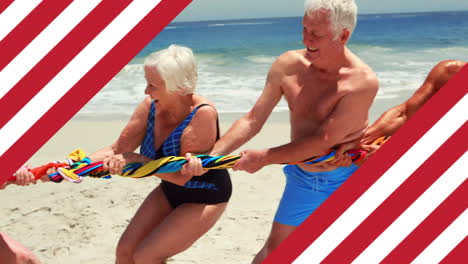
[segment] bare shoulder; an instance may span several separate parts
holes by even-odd
[[[200,107],[197,111],[193,119],[194,123],[204,122],[208,121],[211,122],[212,120],[217,118],[217,109],[214,103],[210,100],[201,96],[195,95],[195,105],[201,105],[205,104],[209,106],[206,106]]]
[[[281,72],[287,75],[291,73],[292,72],[296,72],[296,70],[299,66],[304,65],[304,61],[305,59],[303,50],[291,50],[282,54],[276,59],[271,68],[271,70],[277,72]]]
[[[188,152],[195,153],[205,153],[209,151],[212,147],[216,141],[217,129],[216,123],[217,117],[217,112],[215,107],[213,103],[205,98],[197,96],[195,100],[195,104],[198,105],[207,104],[207,106],[203,106],[198,109],[190,123],[186,128],[183,133],[182,138],[181,154],[184,154]]]
[[[428,76],[428,81],[439,82],[444,84],[449,80],[464,67],[467,63],[462,61],[454,60],[446,60],[439,62],[431,71]]]
[[[210,121],[217,118],[217,113],[216,108],[211,104],[207,104],[210,106],[204,106],[199,108],[196,113],[194,117],[194,120],[197,119],[200,121]]]
[[[347,68],[343,70],[344,81],[345,79],[347,84],[346,87],[352,92],[363,92],[376,93],[378,89],[379,83],[376,75],[374,71],[367,65],[363,64],[356,67]]]
[[[445,60],[440,62],[433,68],[438,69],[450,74],[456,73],[462,69],[467,63],[467,62],[455,60]]]
[[[134,117],[147,116],[149,112],[151,105],[152,102],[150,97],[148,95],[136,108],[134,113]]]

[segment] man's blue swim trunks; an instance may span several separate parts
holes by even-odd
[[[286,177],[286,186],[277,211],[275,217],[274,221],[286,225],[298,226],[316,209],[346,180],[357,170],[358,166],[353,164],[349,167],[340,167],[332,171],[318,172],[309,172],[302,169],[297,165],[288,165],[283,168]]]

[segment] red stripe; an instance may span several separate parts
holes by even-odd
[[[445,172],[449,168],[453,165],[457,159],[465,153],[466,149],[465,139],[468,137],[468,122],[462,127],[446,142],[420,167],[402,184],[370,215],[336,248],[324,259],[322,263],[350,263],[378,237],[397,218]],[[395,263],[403,263],[399,259]]]
[[[0,129],[48,83],[58,73],[110,23],[120,13],[131,3],[131,0],[123,0],[119,1],[109,0],[104,0],[91,12],[54,48],[24,77],[0,100],[0,105],[2,105],[2,114],[0,117]]]
[[[467,93],[468,88],[465,84],[468,79],[468,66],[466,66],[454,77],[415,114],[412,119],[403,126],[380,150],[353,175],[329,198],[271,254],[263,263],[290,263],[295,259],[314,241],[348,208],[390,167],[420,138]]]
[[[468,193],[468,182],[466,179],[462,185],[461,185],[430,215],[404,240],[380,263],[409,263],[412,261],[458,217],[465,211],[468,206],[468,199],[465,198]]]
[[[466,262],[468,258],[468,237],[464,237],[466,238],[462,240],[462,242],[457,245],[440,263],[441,264],[455,264],[466,263]],[[466,195],[465,198],[466,200]]]
[[[69,0],[56,1],[50,0],[46,0],[42,2],[0,42],[0,50],[2,50],[2,55],[0,58],[0,72],[12,60],[49,24],[73,1]]]
[[[116,74],[173,19],[191,2],[189,0],[177,1],[164,0],[156,7],[132,30],[98,63],[56,104],[22,137],[7,151],[0,158],[0,164],[3,172],[0,179],[1,183],[26,161],[30,157],[83,106]],[[64,155],[70,150],[64,150]]]
[[[1,1],[0,2],[0,14],[4,12],[2,11],[6,11],[4,10],[7,9],[10,4],[13,3],[14,0],[3,0]]]

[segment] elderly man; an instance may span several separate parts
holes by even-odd
[[[288,51],[280,56],[273,64],[268,75],[264,91],[250,112],[234,123],[227,133],[217,142],[211,155],[223,155],[229,153],[240,147],[258,133],[279,100],[284,96],[290,108],[291,132],[291,143],[278,147],[262,150],[247,150],[242,152],[242,157],[233,169],[252,173],[269,164],[298,161],[317,155],[323,154],[332,147],[361,137],[368,124],[368,112],[378,88],[378,81],[372,69],[348,49],[346,45],[355,27],[357,16],[357,7],[353,0],[306,0],[305,5],[306,12],[303,18],[303,39],[304,49]],[[306,164],[285,166],[284,170],[287,182],[283,196],[276,214],[271,233],[264,247],[256,257],[253,263],[259,263],[298,226],[335,190],[356,170],[357,166],[343,167]],[[316,179],[326,179],[321,182]]]

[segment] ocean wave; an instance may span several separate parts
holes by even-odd
[[[384,53],[393,52],[394,50],[393,48],[375,45],[363,44],[350,44],[349,47],[350,49],[355,50],[361,52],[367,52],[380,53]]]
[[[276,59],[276,57],[272,56],[258,55],[256,56],[249,56],[245,57],[245,59],[251,62],[257,63],[260,64],[272,64]]]
[[[143,64],[128,64],[119,72],[123,74],[126,73],[137,73],[135,72],[142,73],[143,71]]]
[[[389,17],[394,18],[409,18],[421,16],[422,15],[414,14],[397,14],[393,15],[389,15]]]
[[[377,95],[375,99],[377,100],[384,99],[395,99],[400,98],[400,95],[396,94],[392,94],[390,95],[386,94],[384,95]]]
[[[209,27],[229,26],[235,26],[252,25],[266,25],[278,23],[279,22],[235,22],[231,23],[222,23],[208,24]]]
[[[466,61],[468,54],[468,47],[464,46],[453,46],[451,47],[430,48],[427,48],[422,50],[424,53],[434,55],[440,53],[458,54],[464,56]]]

